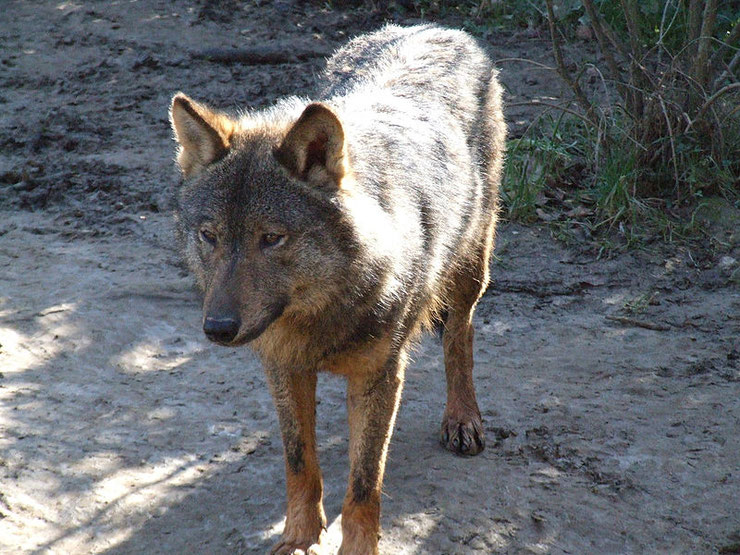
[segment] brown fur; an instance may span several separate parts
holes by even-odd
[[[182,94],[178,94],[173,99],[170,112],[177,141],[181,145],[178,153],[177,160],[185,176],[196,174],[210,164],[226,155],[236,126],[232,120],[224,115],[218,114],[193,101]]]
[[[281,424],[285,450],[287,498],[287,514],[285,530],[280,542],[273,548],[273,553],[292,553],[297,549],[306,550],[315,543],[327,525],[322,503],[323,492],[322,479],[316,454],[315,423],[315,403],[316,373],[293,374],[288,380],[269,380]],[[289,424],[293,422],[299,422],[298,430]],[[274,374],[268,372],[268,379]]]

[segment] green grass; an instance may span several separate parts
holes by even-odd
[[[502,192],[504,214],[508,219],[525,223],[545,222],[555,237],[567,243],[587,239],[603,257],[612,251],[643,246],[655,238],[668,242],[678,242],[707,237],[706,225],[729,223],[715,222],[718,213],[725,214],[724,219],[737,217],[740,201],[736,179],[728,168],[721,168],[710,158],[699,159],[698,152],[690,154],[698,158],[693,161],[683,160],[689,173],[682,183],[685,195],[679,203],[673,190],[673,175],[669,168],[662,177],[640,166],[636,149],[622,143],[614,145],[607,152],[595,150],[596,139],[582,121],[569,115],[559,118],[543,117],[520,138],[509,140]],[[644,195],[649,189],[657,193],[653,196]],[[664,181],[662,188],[654,183]]]
[[[510,218],[525,221],[535,221],[538,217],[537,213],[538,203],[542,204],[542,194],[548,187],[567,184],[577,177],[587,153],[587,143],[582,134],[584,130],[577,120],[560,117],[556,119],[550,116],[545,116],[538,119],[534,126],[530,127],[523,137],[509,141],[502,193],[505,207]]]
[[[623,305],[623,311],[629,314],[638,315],[644,313],[651,304],[655,304],[656,300],[656,291],[650,291],[641,294],[633,298],[626,300]]]

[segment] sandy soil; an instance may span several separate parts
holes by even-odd
[[[229,350],[208,345],[199,329],[199,301],[171,246],[169,200],[177,181],[166,111],[171,94],[180,89],[225,108],[267,105],[283,94],[305,92],[325,53],[354,34],[381,24],[377,16],[288,1],[247,1],[233,14],[227,9],[238,2],[202,3],[149,0],[88,3],[56,1],[4,3],[0,36],[0,406],[0,551],[4,553],[262,553],[275,542],[283,526],[284,492],[282,449],[275,416],[259,365],[247,350]],[[727,208],[729,225],[714,225],[706,249],[660,245],[599,260],[588,240],[568,245],[555,241],[546,228],[503,225],[492,286],[477,312],[477,384],[489,446],[473,460],[455,457],[436,444],[445,395],[441,347],[434,336],[424,340],[410,368],[385,480],[381,549],[388,553],[494,553],[740,552],[740,370],[737,211]],[[322,375],[319,386],[319,440],[330,528],[329,547],[338,546],[338,518],[347,475],[347,433],[342,380]],[[192,56],[208,48],[258,45],[310,55],[289,64],[220,64]],[[546,72],[502,61],[510,101],[559,94],[559,86]],[[531,32],[490,37],[493,58],[528,57],[551,63],[545,42]],[[515,133],[531,120],[532,114],[520,107],[508,114]]]

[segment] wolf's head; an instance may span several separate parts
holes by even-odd
[[[185,179],[177,194],[176,229],[180,246],[204,293],[203,328],[208,338],[222,345],[240,345],[257,338],[278,318],[292,314],[297,316],[316,315],[327,307],[341,283],[343,274],[351,264],[354,240],[344,221],[337,200],[347,174],[347,159],[342,125],[332,109],[322,104],[301,104],[297,100],[271,112],[235,119],[213,111],[181,94],[173,98],[170,115],[178,150],[177,161]]]

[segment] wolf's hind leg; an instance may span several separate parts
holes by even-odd
[[[284,531],[280,541],[272,550],[272,554],[291,554],[298,550],[309,552],[311,546],[317,547],[322,533],[327,525],[322,503],[323,489],[316,451],[315,426],[315,397],[317,377],[314,371],[298,371],[282,369],[268,369],[267,373],[274,401],[278,414],[285,453],[287,496],[287,517]]]
[[[449,293],[447,307],[447,315],[443,332],[443,341],[447,388],[447,402],[441,427],[440,438],[441,444],[450,451],[462,455],[476,455],[485,448],[485,440],[480,411],[477,403],[472,373],[473,369],[473,342],[474,332],[472,324],[473,313],[478,300],[485,290],[488,283],[488,263],[492,247],[492,231],[487,241],[481,247],[475,260],[458,270]]]

